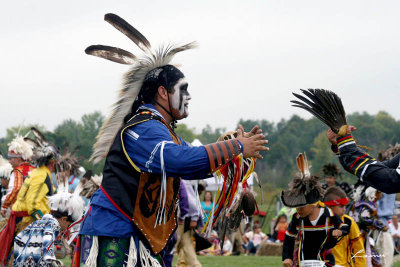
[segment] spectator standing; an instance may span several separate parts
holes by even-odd
[[[400,228],[398,214],[397,216],[396,214],[392,216],[392,220],[390,224],[389,222],[389,231],[391,234],[392,235],[396,251],[399,252],[400,244]]]
[[[210,191],[206,191],[204,194],[204,201],[201,202],[201,205],[204,211],[205,216],[204,217],[203,221],[204,225],[205,225],[212,210],[213,203],[212,200],[212,194]]]
[[[394,213],[395,207],[396,209],[396,194],[390,194],[382,193],[382,198],[377,201],[377,203],[378,211],[377,209],[379,219],[386,225],[388,225],[388,221],[390,221]]]

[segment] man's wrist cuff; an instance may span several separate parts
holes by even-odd
[[[204,146],[206,150],[209,160],[211,172],[214,172],[241,153],[242,153],[242,147],[237,139],[232,139],[228,140],[214,143]]]
[[[337,138],[337,146],[339,151],[344,147],[348,146],[349,145],[355,144],[355,141],[351,134],[347,135],[340,137]]]

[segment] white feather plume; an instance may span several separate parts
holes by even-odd
[[[4,178],[9,179],[11,173],[13,169],[11,165],[8,160],[4,159],[0,154],[0,178]]]
[[[8,152],[13,151],[17,154],[20,154],[24,160],[29,160],[33,155],[33,148],[30,144],[26,142],[22,136],[18,136],[12,140],[8,145],[9,145],[9,147]]]
[[[372,202],[376,199],[376,194],[377,190],[376,189],[372,187],[368,187],[365,192],[365,195],[368,200]]]
[[[83,199],[79,196],[68,192],[60,192],[50,197],[49,196],[49,201],[50,209],[52,210],[56,210],[60,212],[66,212],[71,216],[74,221],[78,220],[83,216],[84,208],[84,203]]]

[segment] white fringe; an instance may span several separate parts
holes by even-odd
[[[145,247],[140,240],[139,243],[139,248],[140,260],[142,267],[162,267],[158,261],[153,257],[151,255],[149,250],[145,248]]]
[[[127,263],[127,267],[135,267],[137,263],[137,251],[134,238],[132,236],[130,239],[130,245],[128,257]]]
[[[199,180],[195,180],[194,187],[194,189],[196,197],[196,201],[197,209],[198,209],[200,213],[200,217],[203,221],[205,217],[205,212],[201,204],[200,196],[199,195],[198,188]]]
[[[89,255],[84,265],[86,267],[96,267],[97,265],[97,260],[99,248],[98,240],[98,236],[93,236],[93,240]]]
[[[157,224],[161,225],[161,224],[165,223],[165,219],[166,211],[165,209],[167,188],[166,173],[163,153],[165,144],[168,143],[174,143],[171,141],[162,141],[161,143],[160,156],[160,162],[162,174],[161,188],[160,193],[160,206],[158,210],[154,228],[156,228]]]

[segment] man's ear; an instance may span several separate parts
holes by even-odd
[[[159,86],[158,89],[158,97],[166,101],[168,100],[168,93],[167,89],[163,86]]]

